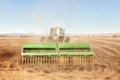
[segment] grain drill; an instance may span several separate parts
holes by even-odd
[[[89,43],[69,43],[69,37],[68,40],[66,40],[65,35],[65,29],[58,27],[52,27],[54,28],[50,28],[50,35],[47,37],[52,40],[50,41],[52,42],[46,42],[42,43],[44,42],[36,43],[24,43],[22,44],[21,61],[22,64],[26,64],[33,63],[31,64],[40,63],[48,63],[53,64],[51,63],[66,64],[74,64],[85,63],[89,63],[93,61],[93,59],[94,53],[92,51]]]

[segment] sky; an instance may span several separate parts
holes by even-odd
[[[57,26],[65,28],[67,34],[68,33],[72,34],[91,33],[113,33],[120,32],[120,0],[0,0],[0,33],[47,33],[49,32],[49,28],[52,27]]]

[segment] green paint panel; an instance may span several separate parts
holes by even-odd
[[[79,48],[84,49],[85,48],[89,49],[90,48],[90,44],[88,43],[60,43],[59,46],[59,48]]]
[[[20,55],[25,56],[57,56],[59,54],[55,53],[23,53]]]
[[[57,52],[54,50],[30,50],[25,52],[26,53],[39,53],[48,52],[46,53],[51,52]]]
[[[25,43],[21,46],[24,48],[56,48],[56,44],[54,43]]]
[[[58,45],[55,43],[24,43],[22,46],[23,49],[27,48],[26,49],[32,48],[29,50],[22,50],[24,51],[20,54],[23,56],[92,56],[95,54],[89,50],[90,48],[90,44],[88,43],[59,43]],[[59,48],[64,49],[64,48],[69,50],[65,51],[67,50],[61,50],[57,51],[56,49],[58,48],[61,49]],[[56,50],[51,50],[48,48],[53,48]],[[36,50],[31,50],[34,48]],[[80,50],[75,50],[78,48]],[[85,48],[86,51],[84,51]],[[38,47],[38,51],[37,49]]]
[[[60,53],[22,53],[22,56],[78,56],[76,55],[83,56],[81,55],[86,56],[93,56],[95,54],[92,52],[62,52]]]
[[[75,56],[79,55],[88,56],[93,56],[95,54],[92,52],[61,52],[60,55],[64,55],[73,56],[77,55]]]

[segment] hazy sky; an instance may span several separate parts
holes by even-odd
[[[65,28],[67,33],[92,33],[111,32],[120,32],[120,0],[0,0],[0,33],[43,33],[48,32],[48,29],[53,26],[59,26]]]

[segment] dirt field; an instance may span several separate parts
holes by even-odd
[[[81,65],[80,66],[68,67],[58,70],[53,69],[52,70],[51,65],[47,66],[41,66],[41,64],[29,65],[20,66],[19,61],[21,50],[21,44],[24,42],[40,42],[41,38],[39,37],[0,37],[0,80],[120,80],[120,37],[70,37],[70,42],[87,42],[91,43],[91,47],[93,51],[95,54],[94,62],[92,64],[91,62],[92,66],[90,69],[89,66]]]

